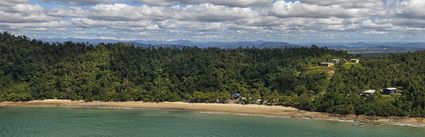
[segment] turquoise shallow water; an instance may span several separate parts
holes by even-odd
[[[182,111],[148,110],[127,110],[105,109],[63,108],[17,108],[0,108],[0,136],[3,137],[364,137],[368,136],[373,137],[425,137],[425,128],[393,126],[386,126],[382,125],[378,126],[367,125],[353,126],[353,123],[334,122],[326,121],[277,118],[270,118],[258,116],[245,116],[226,114],[216,114],[197,112]]]

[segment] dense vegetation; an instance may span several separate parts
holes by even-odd
[[[209,48],[205,49],[197,48],[141,48],[125,44],[101,44],[94,46],[89,44],[68,42],[62,43],[45,43],[22,36],[14,36],[4,32],[0,37],[0,101],[22,101],[53,98],[91,101],[95,100],[110,101],[148,101],[152,102],[171,101],[210,102],[226,102],[232,99],[232,94],[239,93],[243,96],[239,103],[250,103],[291,106],[306,110],[343,114],[361,114],[387,116],[393,115],[402,116],[425,116],[425,52],[408,53],[376,58],[362,58],[360,64],[343,63],[331,68],[319,66],[320,62],[327,61],[334,58],[352,58],[347,53],[314,46],[307,48],[257,49],[246,48],[230,49]],[[395,95],[382,95],[378,93],[371,97],[363,97],[358,95],[363,91],[369,89],[379,90],[391,86],[400,88],[403,92]]]

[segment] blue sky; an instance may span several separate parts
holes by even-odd
[[[166,41],[175,40],[210,41],[250,41],[259,40],[297,42],[339,42],[374,41],[378,42],[397,41],[425,41],[425,0],[419,0],[277,0],[1,0],[0,5],[0,30],[20,35],[25,35],[35,38],[74,38],[97,39],[132,40],[155,40]]]

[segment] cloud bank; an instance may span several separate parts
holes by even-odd
[[[120,40],[169,40],[186,39],[198,41],[266,40],[291,41],[347,41],[378,40],[382,41],[399,40],[425,41],[425,1],[421,0],[300,0],[159,0],[40,0],[33,1],[22,0],[1,0],[0,5],[0,30],[24,34],[37,38],[61,38],[65,37],[84,38],[112,38]]]

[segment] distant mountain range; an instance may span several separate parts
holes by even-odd
[[[140,45],[158,47],[156,46],[171,47],[182,47],[186,46],[193,47],[207,48],[207,47],[228,48],[237,48],[241,47],[246,48],[275,48],[294,47],[298,47],[301,45],[292,44],[285,42],[280,42],[260,41],[247,41],[227,42],[196,42],[184,40],[181,40],[177,41],[163,42],[159,42],[153,41],[155,42],[149,41],[137,41],[133,42],[133,44]]]
[[[351,54],[367,55],[386,54],[396,53],[411,52],[417,51],[425,49],[425,42],[355,42],[351,43],[315,43],[318,45],[325,46],[331,49],[346,51]],[[311,45],[309,44],[305,44],[304,46]]]
[[[59,39],[56,38],[52,39],[40,39],[46,42],[64,42],[69,41],[87,43],[93,44],[106,43],[115,43],[119,42],[133,44],[137,46],[148,47],[172,47],[176,48],[187,47],[196,47],[205,48],[209,47],[228,48],[237,48],[242,47],[247,48],[245,47],[256,48],[273,48],[294,47],[302,46],[300,45],[287,43],[287,42],[264,41],[247,41],[225,42],[214,42],[216,41],[208,42],[198,42],[186,40],[166,41],[146,41],[142,40],[128,41],[111,40],[105,39],[81,39],[75,38],[63,39]]]
[[[174,48],[191,47],[196,47],[205,48],[209,47],[228,48],[250,47],[253,48],[275,48],[292,47],[296,47],[316,45],[323,47],[325,46],[332,49],[362,49],[366,48],[381,49],[425,49],[425,42],[352,42],[328,43],[323,42],[321,43],[315,42],[298,44],[300,43],[293,43],[274,41],[246,41],[224,42],[216,42],[212,41],[206,42],[198,42],[187,40],[165,41],[147,41],[143,40],[125,41],[105,39],[88,39],[68,38],[64,39],[58,38],[49,39],[45,39],[40,39],[46,42],[64,42],[68,41],[88,43],[92,44],[107,43],[115,43],[119,42],[133,44],[137,46],[148,47],[170,47]]]
[[[340,42],[342,43],[315,43],[315,44],[323,46],[326,46],[330,48],[375,48],[373,47],[378,48],[425,48],[425,42],[358,42],[344,43]],[[306,45],[311,45],[309,44],[303,44]]]

